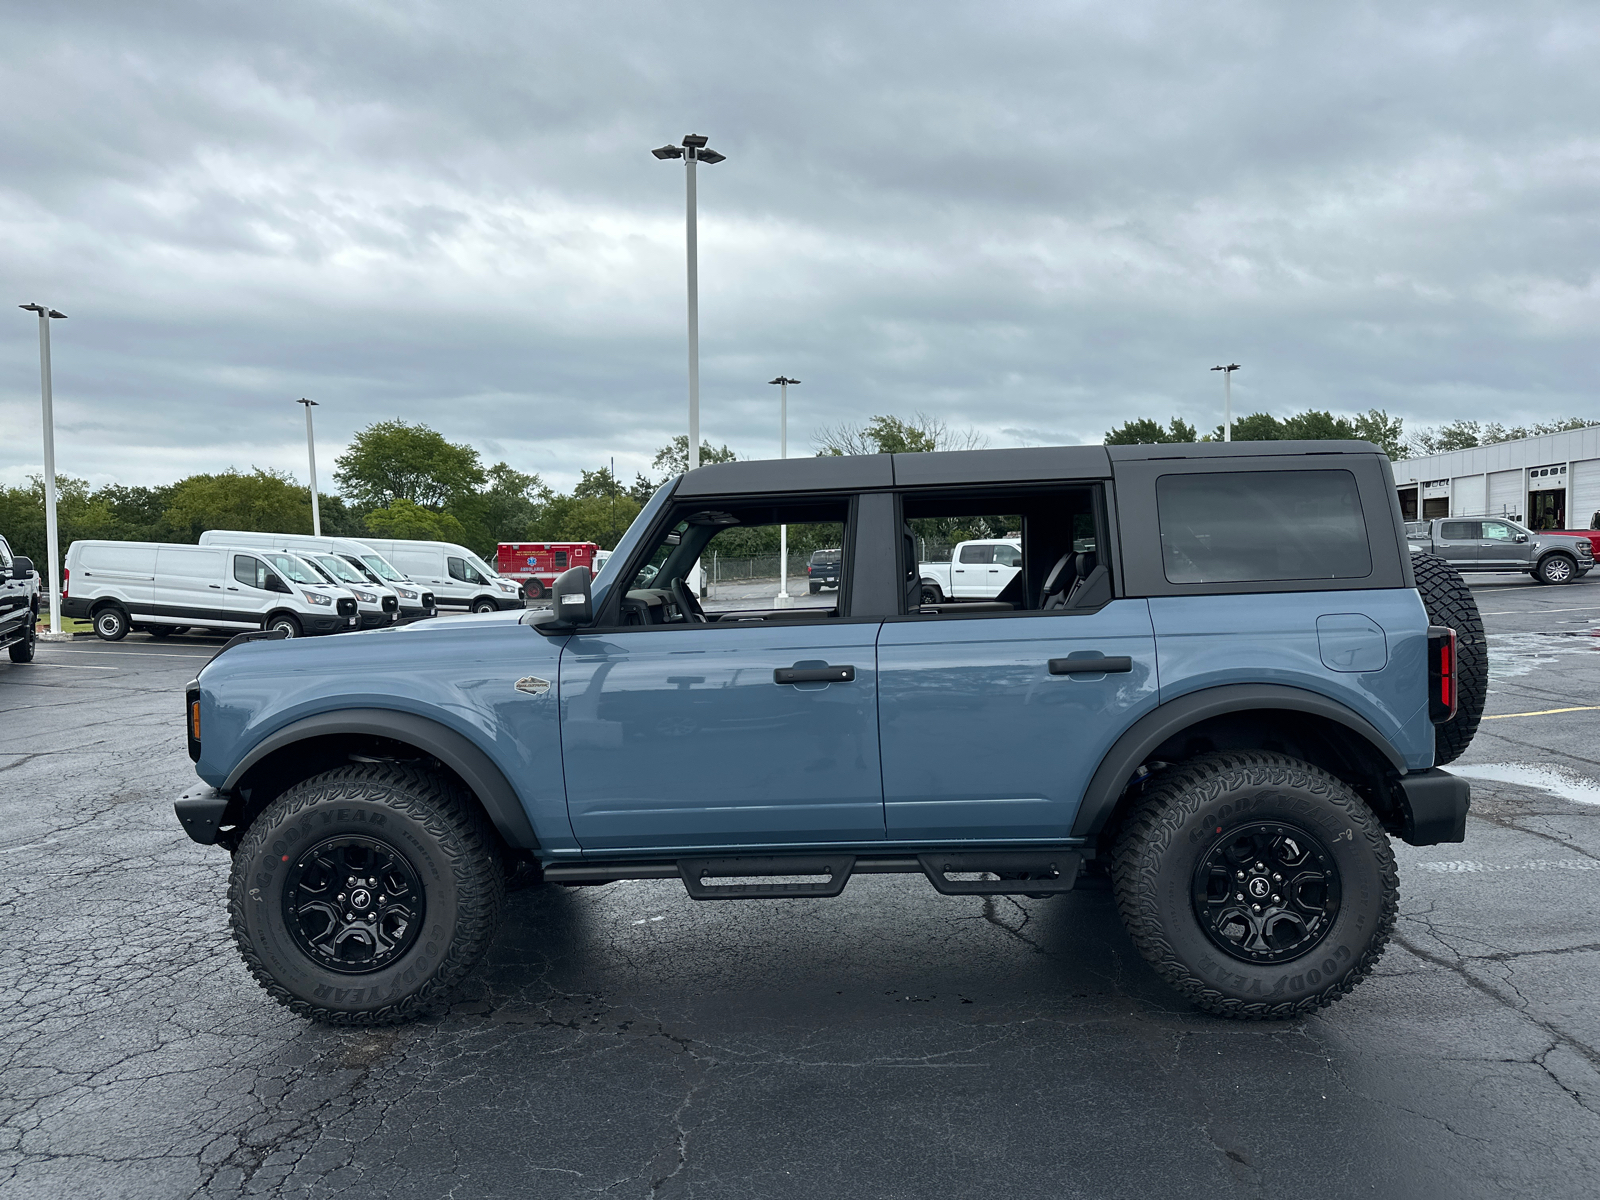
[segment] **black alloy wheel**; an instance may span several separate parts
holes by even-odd
[[[1229,829],[1203,853],[1194,875],[1193,900],[1195,913],[1211,942],[1229,956],[1250,963],[1285,963],[1314,949],[1332,926],[1340,909],[1340,872],[1331,854],[1313,834],[1288,822],[1261,822]]]
[[[284,921],[299,948],[315,961],[335,972],[358,975],[383,969],[402,956],[418,938],[426,916],[423,888],[415,869],[400,851],[379,838],[360,836],[333,837],[308,848],[291,866],[283,890]]]

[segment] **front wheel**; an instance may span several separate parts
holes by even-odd
[[[30,624],[21,640],[12,644],[8,649],[10,661],[14,664],[23,664],[30,663],[34,660],[36,644],[36,633]]]
[[[1238,1019],[1279,1019],[1301,1015],[1339,1000],[1371,972],[1390,936],[1397,914],[1398,882],[1390,840],[1375,815],[1348,785],[1315,767],[1284,755],[1249,751],[1207,754],[1167,771],[1137,804],[1117,836],[1111,865],[1118,908],[1134,944],[1165,980],[1199,1008]]]
[[[490,599],[481,597],[473,601],[471,608],[471,612],[475,614],[480,614],[489,613],[497,611],[498,607],[494,601]]]
[[[1575,578],[1577,570],[1575,561],[1564,554],[1554,553],[1540,561],[1535,570],[1535,578],[1539,583],[1552,585],[1569,583]]]
[[[277,614],[270,618],[266,625],[268,631],[283,631],[285,637],[290,639],[300,637],[303,633],[297,618],[290,613]]]
[[[104,640],[115,642],[122,640],[130,631],[130,623],[127,613],[115,606],[104,608],[94,615],[93,626],[95,634]]]
[[[234,859],[229,889],[229,914],[233,933],[247,967],[273,998],[299,1015],[334,1024],[367,1025],[396,1023],[436,1010],[485,953],[496,931],[504,899],[505,879],[499,842],[460,784],[439,775],[396,763],[339,768],[297,784],[267,807],[251,826]]]

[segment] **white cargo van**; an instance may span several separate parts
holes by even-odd
[[[356,598],[341,587],[328,585],[307,565],[285,554],[281,565],[269,566],[261,552],[250,548],[132,542],[78,540],[68,549],[62,583],[62,614],[90,620],[98,637],[118,641],[135,628],[160,638],[195,626],[230,632],[253,629],[282,629],[291,637],[357,628],[360,620]]]
[[[477,613],[524,607],[524,595],[520,585],[499,575],[477,555],[465,547],[454,543],[413,540],[366,539],[365,544],[389,560],[410,579],[431,588],[439,607],[466,610]]]
[[[370,583],[382,585],[393,590],[397,598],[400,615],[404,620],[435,616],[435,604],[432,592],[427,587],[409,582],[402,572],[364,541],[354,539],[230,530],[210,530],[200,534],[200,545],[258,546],[282,548],[305,557],[307,551],[336,555],[361,573]]]

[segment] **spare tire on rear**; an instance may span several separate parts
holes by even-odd
[[[1440,556],[1417,552],[1411,556],[1415,580],[1431,624],[1453,628],[1457,635],[1457,658],[1455,675],[1458,701],[1456,717],[1435,729],[1436,747],[1435,766],[1442,766],[1456,760],[1466,751],[1478,727],[1484,707],[1488,680],[1487,650],[1481,617],[1475,601],[1461,574]]]

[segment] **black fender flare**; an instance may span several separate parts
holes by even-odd
[[[512,848],[536,850],[539,844],[524,807],[504,774],[478,746],[465,736],[430,718],[393,710],[364,708],[339,710],[307,717],[276,730],[256,744],[229,774],[220,791],[232,793],[249,770],[266,757],[283,748],[308,739],[341,734],[369,735],[399,740],[438,759],[456,773],[474,793],[501,836]]]
[[[1148,755],[1169,738],[1198,723],[1228,713],[1260,709],[1289,710],[1325,718],[1348,728],[1384,757],[1398,774],[1403,775],[1409,770],[1403,756],[1377,728],[1346,705],[1315,692],[1285,685],[1242,684],[1217,686],[1180,696],[1157,707],[1126,730],[1102,759],[1085,792],[1070,834],[1075,838],[1095,838],[1104,827],[1131,777]]]

